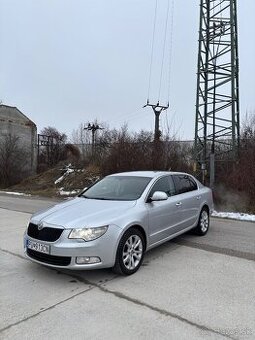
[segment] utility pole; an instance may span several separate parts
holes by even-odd
[[[154,142],[158,142],[160,140],[161,132],[159,126],[159,121],[161,112],[167,110],[169,107],[169,103],[165,106],[160,105],[158,101],[157,104],[150,104],[148,100],[145,106],[144,104],[144,108],[147,107],[152,107],[153,111],[155,115],[155,121],[154,138]]]
[[[92,135],[92,156],[96,155],[95,154],[96,140],[95,141],[96,135],[97,130],[101,130],[104,128],[100,127],[97,123],[91,123],[93,124],[88,123],[88,125],[83,129],[86,130],[91,131]]]
[[[210,175],[210,186],[213,187],[215,180],[215,162],[220,161],[235,160],[237,156],[240,136],[239,83],[238,35],[237,26],[237,0],[200,0],[200,22],[199,41],[196,108],[195,140],[194,151],[195,171],[201,176],[204,183],[207,171]]]
[[[144,109],[146,107],[151,107],[153,110],[155,117],[155,121],[154,138],[154,142],[152,152],[152,165],[154,170],[156,170],[158,167],[158,163],[159,155],[161,154],[160,150],[162,146],[160,142],[161,132],[159,126],[160,114],[164,111],[168,109],[169,105],[169,103],[165,106],[159,104],[159,100],[157,103],[158,104],[150,104],[148,99],[146,105],[144,105]]]

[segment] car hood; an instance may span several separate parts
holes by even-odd
[[[112,223],[122,215],[124,215],[128,210],[136,205],[136,201],[113,201],[89,199],[81,197],[77,197],[62,203],[58,204],[46,210],[37,213],[32,216],[31,222],[37,223],[40,221],[50,225],[56,225],[61,226],[67,229],[72,228],[92,227],[106,225]]]

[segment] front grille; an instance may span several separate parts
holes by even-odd
[[[63,266],[67,266],[69,265],[71,261],[71,257],[67,257],[57,256],[46,254],[35,251],[28,248],[27,251],[27,255],[33,259],[34,259],[41,262],[53,265]]]
[[[28,229],[27,232],[28,236],[32,237],[32,238],[44,241],[53,242],[57,240],[61,235],[63,231],[63,229],[55,228],[44,227],[43,229],[39,230],[37,225],[33,223],[29,223]]]

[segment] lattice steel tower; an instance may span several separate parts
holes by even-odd
[[[239,115],[239,72],[238,49],[237,14],[237,0],[201,0],[200,9],[200,20],[199,43],[197,84],[196,119],[195,132],[195,159],[197,171],[202,173],[204,178],[206,170],[210,172],[210,183],[213,187],[215,175],[215,161],[220,160],[235,159],[238,150],[240,130]]]

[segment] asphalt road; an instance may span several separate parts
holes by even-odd
[[[248,223],[229,220],[212,219],[209,233],[204,237],[197,237],[190,234],[183,235],[145,254],[144,264],[135,275],[128,277],[118,277],[109,270],[85,271],[79,272],[50,269],[33,263],[23,257],[22,236],[28,220],[33,212],[54,205],[57,201],[32,198],[21,198],[4,195],[0,196],[0,339],[128,339],[132,338],[151,339],[255,339],[255,223]]]

